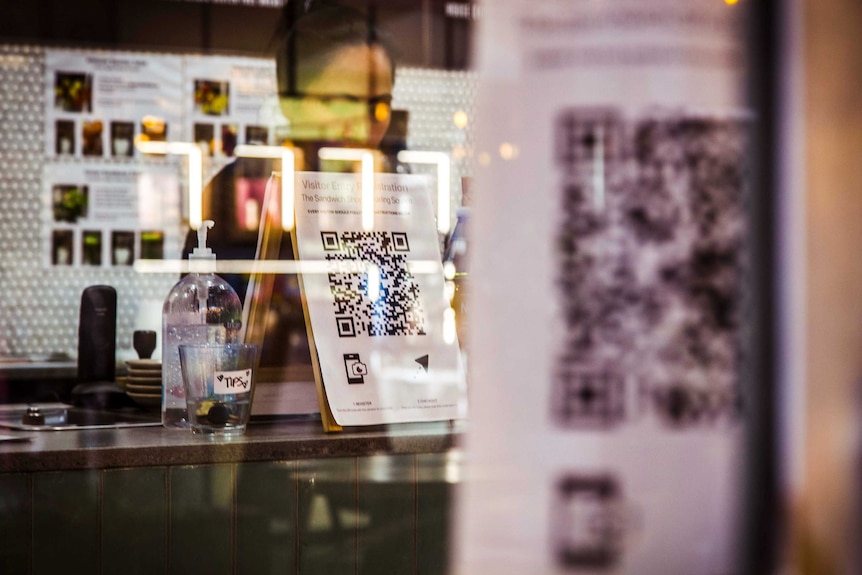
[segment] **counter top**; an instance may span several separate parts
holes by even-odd
[[[0,442],[0,473],[70,470],[75,469],[186,465],[257,461],[306,459],[387,454],[440,453],[456,447],[464,427],[464,422],[415,423],[352,429],[336,433],[324,433],[319,419],[270,423],[254,423],[249,426],[245,435],[233,438],[217,438],[195,435],[186,430],[149,427],[114,429],[25,432],[0,430],[0,435],[15,436],[23,441]]]
[[[27,360],[23,359],[14,361],[8,360],[4,360],[0,361],[0,377],[13,380],[43,380],[61,377],[72,378],[77,377],[77,362],[71,361]]]

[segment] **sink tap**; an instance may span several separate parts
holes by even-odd
[[[29,406],[26,413],[22,417],[22,424],[31,425],[45,425],[45,416],[42,412],[38,406]]]

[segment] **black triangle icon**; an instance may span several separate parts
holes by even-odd
[[[425,355],[415,359],[414,361],[416,362],[423,367],[426,372],[428,371],[428,365],[429,357],[427,354]]]

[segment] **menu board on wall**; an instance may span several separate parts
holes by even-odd
[[[180,176],[177,167],[168,165],[99,165],[50,162],[45,165],[43,176],[44,265],[48,267],[71,267],[130,268],[136,259],[163,259],[179,257],[183,240],[180,236],[181,213],[177,199],[180,193]]]
[[[95,160],[103,158],[130,159],[136,155],[134,143],[136,137],[143,136],[150,140],[181,140],[182,58],[178,56],[91,51],[47,50],[45,56],[46,100],[45,152],[48,157],[69,157]]]
[[[752,183],[748,136],[752,120],[743,100],[745,73],[744,4],[706,0],[620,0],[613,2],[510,1],[483,3],[484,26],[479,43],[479,95],[478,158],[471,221],[471,281],[481,289],[470,302],[471,425],[464,442],[470,469],[460,497],[456,572],[506,575],[527,573],[710,574],[735,572],[741,495],[742,384],[745,314],[747,199]]]
[[[184,79],[186,96],[183,102],[187,133],[192,141],[202,144],[208,149],[211,155],[229,157],[233,156],[235,147],[241,144],[257,144],[268,145],[278,142],[277,129],[286,122],[280,112],[276,95],[275,64],[269,60],[235,57],[205,56],[186,56],[185,60]]]
[[[427,177],[412,175],[376,174],[373,193],[365,196],[373,208],[373,225],[364,225],[363,208],[370,214],[370,206],[363,206],[362,181],[359,174],[347,174],[301,172],[296,175],[296,247],[304,270],[301,276],[306,319],[310,324],[309,336],[325,427],[331,430],[330,413],[338,427],[455,419],[466,417],[465,375],[453,320],[447,324],[449,302],[445,295],[443,269]]]

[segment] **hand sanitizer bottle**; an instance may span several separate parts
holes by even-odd
[[[242,312],[242,305],[236,292],[225,280],[214,273],[216,256],[206,245],[208,229],[214,226],[214,221],[207,220],[197,229],[198,245],[189,256],[189,274],[182,278],[170,291],[163,305],[162,318],[162,422],[165,427],[188,427],[187,410],[179,357],[179,345],[194,343],[235,343],[239,340]]]

